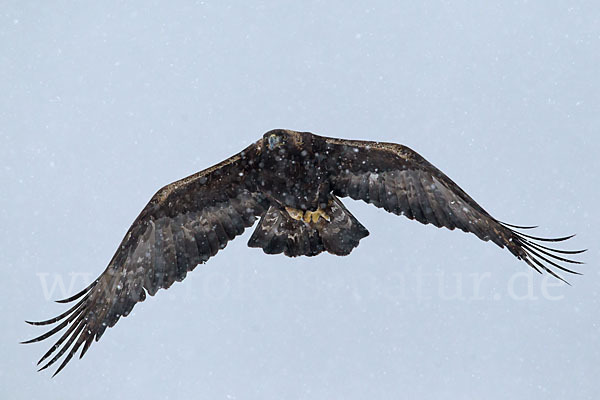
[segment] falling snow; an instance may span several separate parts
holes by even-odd
[[[263,399],[286,398],[351,399],[381,398],[594,399],[600,392],[600,353],[598,241],[600,221],[597,211],[600,143],[598,113],[600,38],[597,33],[600,3],[528,2],[381,2],[377,4],[342,2],[120,2],[58,7],[16,1],[5,4],[0,25],[2,93],[0,112],[0,218],[2,222],[0,261],[5,275],[2,336],[4,365],[0,373],[1,398],[154,398]],[[533,272],[506,251],[467,234],[426,226],[346,198],[343,204],[369,228],[370,234],[349,257],[320,256],[289,259],[246,247],[251,229],[186,277],[137,306],[54,379],[36,371],[35,362],[47,345],[18,345],[41,330],[18,321],[53,316],[59,308],[53,301],[77,293],[105,269],[128,226],[160,186],[220,162],[259,138],[264,131],[278,127],[312,131],[318,135],[400,143],[413,148],[445,172],[497,218],[515,224],[540,224],[539,235],[578,233],[573,246],[591,248],[570,287]]]

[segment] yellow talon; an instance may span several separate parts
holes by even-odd
[[[292,218],[299,221],[303,220],[303,213],[301,210],[295,209],[289,207],[285,207],[285,208],[287,212],[290,216]]]
[[[304,215],[304,222],[309,222],[312,218],[312,222],[314,223],[318,222],[319,218],[323,218],[329,222],[330,221],[330,217],[321,209],[317,209],[316,211],[306,211]]]
[[[330,216],[325,213],[323,209],[318,209],[315,211],[304,211],[287,207],[285,208],[290,217],[296,220],[303,221],[306,223],[310,223],[311,221],[314,223],[318,222],[319,218],[322,218],[329,222],[331,220]]]
[[[306,210],[304,213],[303,220],[305,223],[310,223],[312,214],[310,211]]]

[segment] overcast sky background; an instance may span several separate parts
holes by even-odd
[[[0,263],[3,273],[0,399],[204,398],[209,399],[387,399],[410,398],[435,399],[593,399],[600,393],[599,249],[598,174],[600,167],[600,6],[595,1],[407,2],[270,2],[184,1],[84,2],[4,1],[0,13]],[[139,305],[91,347],[83,360],[74,359],[58,377],[36,372],[35,363],[53,342],[23,346],[17,343],[44,332],[23,322],[53,317],[66,308],[51,301],[79,291],[102,272],[134,218],[159,187],[223,160],[278,126],[330,136],[398,142],[412,147],[452,178],[498,219],[517,224],[539,224],[538,235],[579,234],[566,247],[591,249],[583,256],[582,277],[570,276],[571,288],[534,273],[504,250],[465,234],[425,226],[354,201],[344,202],[372,234],[348,257],[285,258],[246,247],[251,229],[180,283]]]

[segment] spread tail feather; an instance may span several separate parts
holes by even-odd
[[[317,222],[306,222],[293,219],[283,207],[271,205],[267,211],[262,217],[257,227],[248,242],[248,246],[260,248],[267,254],[276,254],[283,253],[290,257],[294,257],[303,255],[314,256],[324,251],[337,255],[348,255],[358,245],[360,240],[369,235],[368,231],[344,206],[336,197],[332,196],[331,202],[324,211],[329,217],[329,221],[320,217]]]

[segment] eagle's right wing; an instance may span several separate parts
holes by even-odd
[[[131,226],[105,271],[90,285],[78,294],[58,302],[63,303],[78,301],[75,305],[61,315],[45,321],[28,323],[35,325],[59,324],[45,334],[23,343],[30,343],[43,340],[66,328],[64,333],[37,364],[56,353],[41,369],[47,368],[69,351],[54,375],[66,365],[78,349],[83,345],[80,357],[85,354],[94,339],[98,341],[107,327],[112,327],[121,316],[127,316],[137,302],[145,301],[146,293],[153,295],[160,289],[170,287],[174,282],[183,280],[187,273],[213,256],[231,240],[253,224],[256,218],[268,208],[268,201],[257,191],[253,176],[261,149],[259,141],[238,154],[208,169],[166,186],[156,193]]]
[[[569,251],[553,249],[537,242],[557,242],[566,240],[572,237],[552,238],[538,238],[515,231],[513,228],[527,229],[532,227],[519,227],[500,222],[491,216],[452,180],[416,152],[405,146],[389,143],[323,138],[325,142],[326,163],[332,180],[334,194],[343,197],[347,196],[373,204],[397,215],[402,215],[420,222],[450,229],[457,228],[474,234],[484,241],[492,241],[501,247],[505,247],[517,257],[539,272],[543,270],[562,280],[552,269],[552,267],[571,273],[577,273],[559,263],[582,264],[561,256],[563,254],[577,254],[586,250]]]

